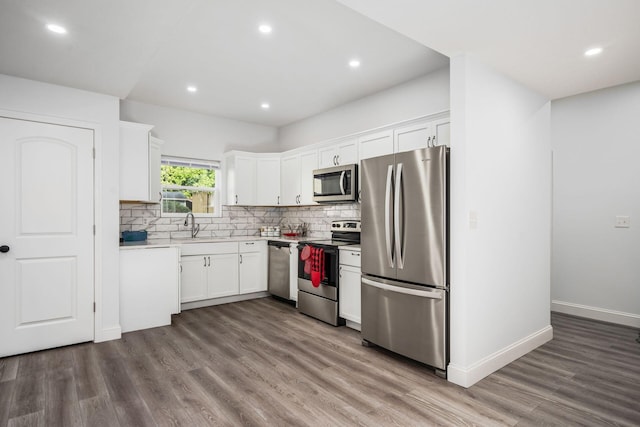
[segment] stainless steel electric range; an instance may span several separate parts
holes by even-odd
[[[300,312],[335,326],[345,325],[345,320],[339,317],[339,246],[360,244],[360,221],[354,220],[345,220],[343,221],[333,221],[331,225],[331,240],[307,241],[298,245],[298,308]]]

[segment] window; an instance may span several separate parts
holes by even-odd
[[[162,216],[183,216],[190,212],[197,216],[217,217],[221,216],[219,188],[220,162],[195,159],[162,156],[161,165],[162,207]]]

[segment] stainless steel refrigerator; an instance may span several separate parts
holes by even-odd
[[[362,309],[361,331],[364,345],[375,344],[434,367],[439,375],[446,376],[448,355],[448,148],[440,146],[363,160],[361,164],[361,183]]]

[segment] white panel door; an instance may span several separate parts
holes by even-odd
[[[299,204],[317,204],[313,200],[314,191],[313,190],[313,171],[318,168],[318,154],[316,150],[307,152],[300,154],[300,175],[299,179],[300,185],[300,191]]]
[[[359,147],[358,148],[360,160],[391,154],[394,152],[393,132],[390,130],[384,130],[386,131],[377,132],[364,135],[359,138],[358,143]]]
[[[261,158],[257,159],[256,173],[257,185],[256,183],[257,193],[256,197],[257,201],[257,205],[281,205],[280,188],[280,157],[275,158]]]
[[[190,256],[181,256],[181,303],[202,300],[207,298],[207,269],[208,261],[206,255],[194,255]]]
[[[93,340],[94,332],[93,296],[94,292],[93,203],[93,130],[5,118],[0,118],[0,181],[3,185],[2,207],[0,211],[0,244],[10,249],[0,254],[0,357]]]
[[[236,157],[235,164],[235,183],[236,187],[235,204],[242,205],[256,205],[256,158],[240,157]]]
[[[267,291],[267,272],[262,266],[267,264],[264,261],[264,255],[259,252],[246,252],[239,255],[240,259],[239,264],[239,293],[243,294],[262,291]]]
[[[293,156],[283,158],[281,162],[281,198],[283,205],[294,205],[298,204],[300,189],[300,158],[297,154]]]
[[[225,296],[236,295],[239,293],[238,269],[238,253],[224,254],[207,255],[208,263],[207,273],[208,293],[208,298],[216,298]]]
[[[400,128],[394,130],[394,149],[396,153],[410,151],[418,149],[427,148],[430,141],[431,133],[431,129],[428,123],[420,123]]]

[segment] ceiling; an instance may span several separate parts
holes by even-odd
[[[444,0],[337,0],[403,34],[450,57],[460,54],[469,54],[551,99],[555,99],[612,86],[640,80],[640,1],[634,0]],[[595,45],[604,48],[601,55],[586,58],[583,53]]]
[[[415,78],[447,65],[448,58],[332,0],[62,0],[0,0],[0,73],[103,93],[121,98],[279,127]],[[53,34],[45,28],[50,22],[66,27],[68,34]],[[271,34],[259,33],[258,25],[269,23],[273,29]],[[359,68],[351,69],[347,63],[355,57],[362,62]],[[187,85],[197,86],[197,93],[186,92]],[[271,105],[267,111],[260,107],[265,101]]]
[[[448,57],[464,53],[472,55],[505,74],[552,99],[640,80],[640,1],[636,0],[392,0],[109,0],[0,0],[0,73],[93,91],[126,99],[279,127],[426,74],[448,64]],[[59,36],[44,29],[49,22],[66,26],[69,33]],[[582,53],[591,46],[604,46],[603,54],[587,59]],[[269,22],[274,31],[267,35],[258,32],[258,25]],[[357,57],[363,65],[351,70],[347,62]],[[194,94],[185,90],[189,84],[199,88]],[[271,104],[268,110],[260,109],[263,102]]]

